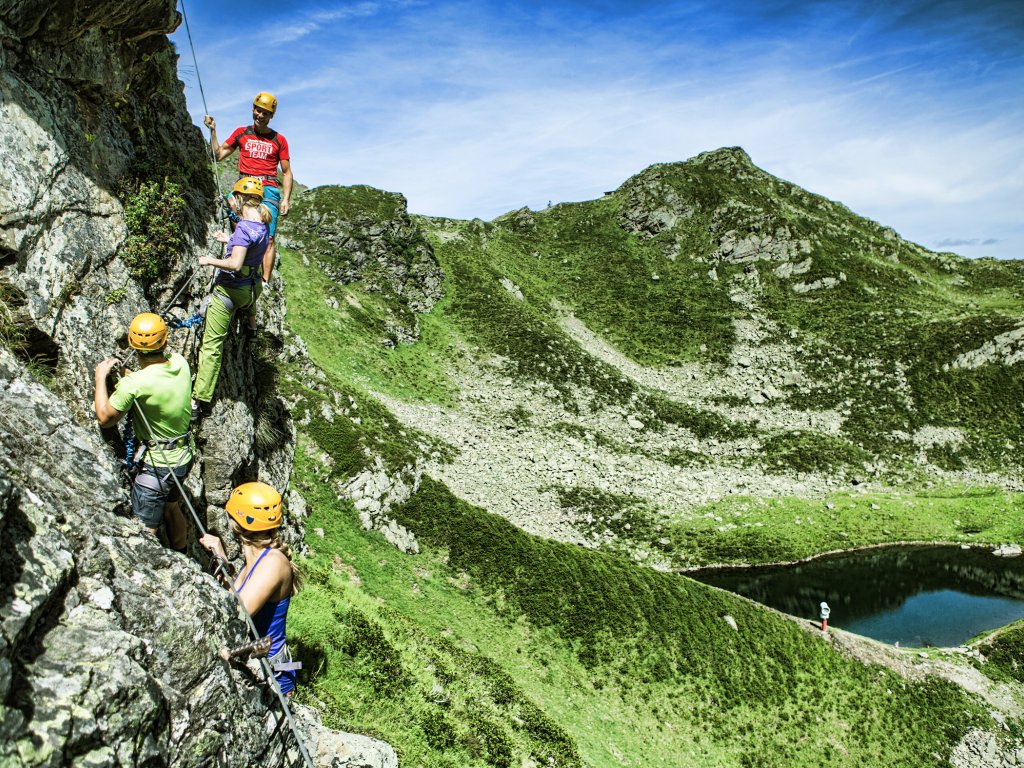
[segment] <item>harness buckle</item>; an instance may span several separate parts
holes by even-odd
[[[278,653],[267,659],[271,667],[276,672],[296,671],[302,668],[302,662],[293,661],[289,647],[285,641]]]

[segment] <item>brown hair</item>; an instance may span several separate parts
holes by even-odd
[[[290,546],[280,539],[280,528],[263,531],[251,531],[244,529],[233,519],[229,519],[231,530],[243,543],[256,549],[266,549],[271,548],[281,551],[288,559],[291,570],[291,595],[297,595],[302,587],[303,579],[301,573],[292,558],[292,552]]]

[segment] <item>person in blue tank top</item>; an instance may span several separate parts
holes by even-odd
[[[271,645],[268,658],[283,694],[290,696],[296,685],[296,670],[300,665],[293,663],[286,642],[286,618],[291,597],[298,593],[302,583],[299,571],[292,561],[290,548],[280,540],[279,531],[283,516],[281,495],[272,487],[262,482],[251,482],[239,486],[233,490],[226,506],[231,530],[241,544],[245,564],[230,587],[235,589],[261,637],[271,636]],[[198,541],[202,546],[219,557],[227,559],[222,540],[217,536],[207,533]]]

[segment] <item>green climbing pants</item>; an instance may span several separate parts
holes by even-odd
[[[236,312],[242,312],[245,317],[254,311],[255,303],[262,291],[262,281],[256,280],[253,285],[236,288],[217,285],[213,289],[206,312],[202,343],[199,355],[198,369],[192,394],[197,401],[212,402],[222,363],[224,341],[230,330],[232,320]]]

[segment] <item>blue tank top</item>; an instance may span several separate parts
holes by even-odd
[[[290,600],[290,596],[278,601],[267,601],[252,617],[253,623],[260,637],[270,636],[272,640],[271,646],[268,656],[272,657],[280,652],[286,641],[286,620]],[[295,688],[296,671],[275,672],[275,676],[284,694]],[[241,585],[236,589],[236,593],[240,593],[262,560],[271,549],[267,548],[260,555],[247,574]]]

